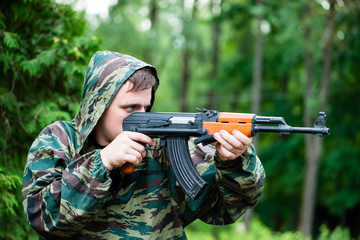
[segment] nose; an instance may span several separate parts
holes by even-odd
[[[148,108],[143,106],[139,108],[138,112],[146,112],[147,109]]]

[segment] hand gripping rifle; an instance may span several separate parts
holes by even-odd
[[[133,131],[143,133],[153,138],[160,138],[160,146],[165,147],[173,170],[177,181],[185,193],[193,200],[197,198],[206,184],[205,180],[199,175],[194,166],[191,158],[189,154],[188,143],[189,137],[197,137],[194,142],[197,144],[201,143],[204,145],[215,142],[213,134],[221,130],[225,130],[231,133],[236,129],[249,137],[255,136],[259,132],[275,132],[281,135],[295,133],[315,134],[321,137],[330,134],[330,129],[325,127],[326,115],[324,112],[320,112],[316,121],[313,127],[292,127],[287,125],[283,117],[278,117],[258,116],[254,114],[236,113],[218,112],[213,110],[197,109],[198,113],[164,113],[136,112],[123,119],[123,131]],[[134,170],[134,166],[127,163],[120,168],[124,173],[132,173]]]

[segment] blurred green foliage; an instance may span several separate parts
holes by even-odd
[[[291,231],[279,232],[275,232],[270,228],[262,223],[258,218],[254,218],[250,225],[250,229],[247,231],[244,222],[241,220],[231,225],[223,226],[214,226],[206,224],[200,221],[197,221],[188,227],[186,229],[187,237],[190,239],[213,240],[241,239],[252,240],[310,240],[310,237],[306,237],[297,231],[293,232]],[[352,240],[349,230],[338,227],[333,231],[330,231],[324,224],[320,228],[320,232],[317,240]]]
[[[98,49],[100,42],[99,38],[86,35],[87,22],[84,13],[74,11],[71,6],[59,4],[49,0],[16,0],[12,1],[0,1],[0,108],[0,193],[0,239],[27,239],[33,234],[25,221],[21,198],[22,173],[25,165],[26,155],[31,143],[43,127],[56,120],[70,120],[74,115],[78,107],[85,69],[92,54]]]

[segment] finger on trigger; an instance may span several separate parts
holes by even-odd
[[[138,141],[146,145],[147,144],[151,146],[155,146],[156,144],[154,140],[148,136],[144,134],[140,133],[138,134],[141,134],[137,136],[139,137]]]

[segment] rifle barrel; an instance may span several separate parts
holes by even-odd
[[[317,127],[313,128],[309,127],[292,127],[287,125],[271,126],[262,126],[256,125],[258,126],[254,126],[254,131],[255,133],[260,132],[275,132],[280,134],[280,135],[284,134],[299,133],[303,133],[316,134],[320,136],[330,135],[330,131],[329,128],[323,127]]]

